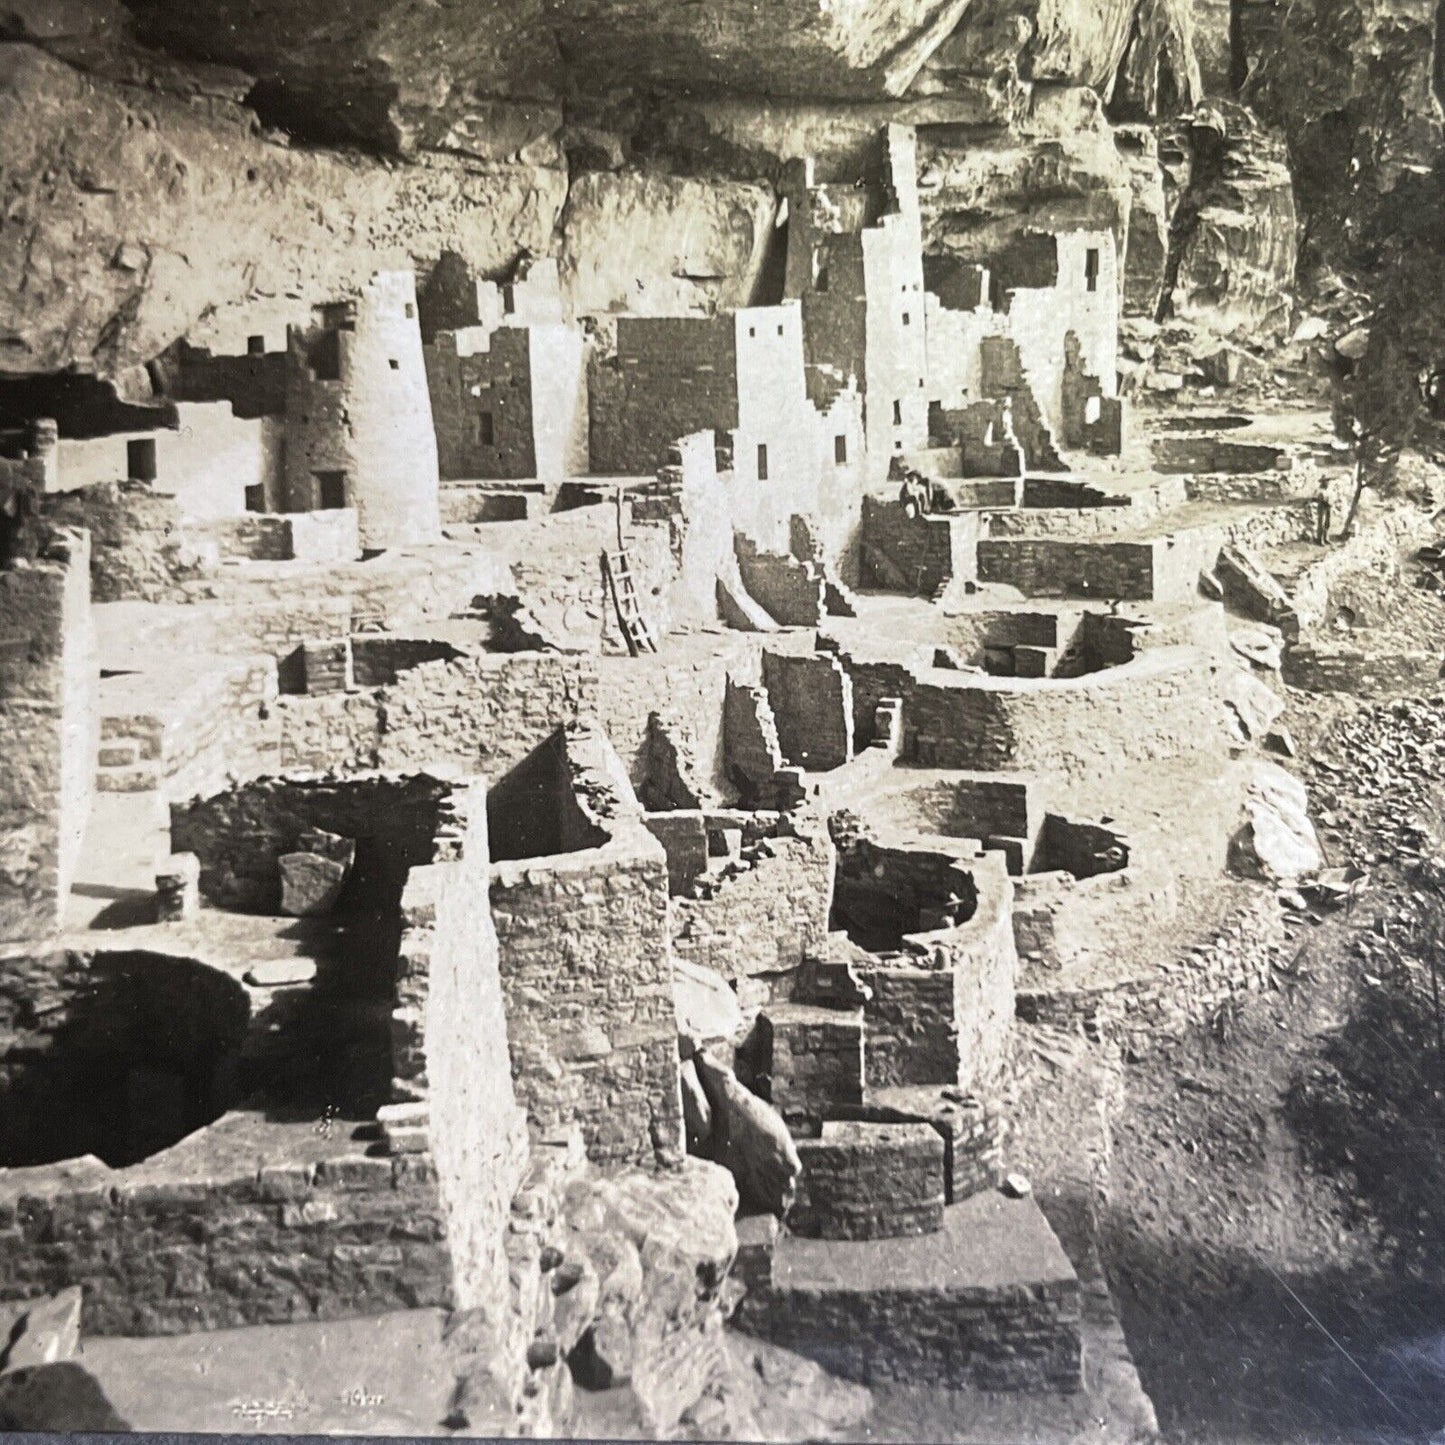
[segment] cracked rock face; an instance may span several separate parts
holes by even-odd
[[[1190,47],[1191,8],[1173,0],[829,0],[513,0],[459,0],[423,6],[393,0],[171,0],[125,0],[139,40],[178,57],[239,68],[257,79],[252,99],[265,118],[317,141],[353,141],[407,155],[426,148],[468,149],[487,129],[490,100],[546,102],[575,92],[614,92],[621,88],[846,102],[957,92],[961,78],[989,78],[1004,70],[1031,80],[1090,85],[1107,94],[1127,56],[1145,89],[1153,87],[1161,54],[1184,106],[1197,99],[1198,73]],[[117,0],[64,0],[69,5],[117,5]]]
[[[919,185],[926,253],[953,252],[970,259],[983,259],[1002,250],[1026,231],[1040,229],[1096,229],[1113,231],[1121,251],[1130,208],[1131,184],[1128,168],[1118,153],[1097,94],[1080,86],[1041,90],[1012,122],[962,139],[945,130],[919,139]]]
[[[954,33],[928,61],[923,80],[937,89],[957,75],[982,76],[1009,69],[1025,80],[1089,86],[1107,97],[1127,57],[1132,55],[1141,85],[1152,86],[1159,56],[1164,55],[1174,70],[1176,87],[1186,106],[1199,95],[1199,69],[1193,56],[1191,8],[1175,0],[976,0]]]
[[[588,172],[572,184],[563,221],[563,240],[560,271],[574,314],[618,312],[646,315],[712,314],[715,310],[749,305],[775,224],[776,202],[772,189],[762,185],[661,176]]]
[[[489,97],[543,99],[572,87],[607,90],[622,85],[730,89],[751,94],[863,96],[901,95],[924,60],[964,14],[969,0],[839,0],[827,6],[801,0],[550,0],[463,0],[421,7],[399,0],[215,0],[128,0],[142,40],[181,56],[240,67],[257,77],[276,118],[322,114],[312,138],[356,138],[408,152],[465,132],[479,101]]]
[[[68,368],[112,374],[151,359],[182,334],[204,345],[243,330],[242,306],[252,319],[270,309],[279,318],[304,319],[310,305],[349,293],[371,269],[431,265],[444,249],[455,250],[480,272],[506,268],[523,249],[545,252],[566,195],[565,171],[540,165],[479,166],[444,158],[398,168],[353,155],[292,150],[264,140],[248,113],[223,100],[188,101],[81,73],[35,47],[0,45],[0,127],[9,142],[4,176],[6,225],[0,235],[0,287],[11,300],[0,330],[0,372],[51,372]]]
[[[1441,16],[1437,0],[1294,0],[1284,11],[1279,32],[1252,76],[1252,97],[1261,112],[1282,125],[1289,140],[1303,199],[1315,208],[1336,204],[1352,192],[1368,207],[1371,195],[1389,191],[1404,176],[1436,164],[1445,140],[1445,113],[1442,109]]]
[[[1188,160],[1173,221],[1166,292],[1168,313],[1222,336],[1240,339],[1281,334],[1288,328],[1297,248],[1296,212],[1290,171],[1283,142],[1263,129],[1243,106],[1219,104],[1203,107],[1189,120],[1180,149]]]
[[[546,98],[554,92],[559,56],[541,0],[473,0],[460,4],[418,6],[397,0],[237,0],[178,3],[174,0],[129,0],[141,41],[185,58],[240,67],[258,79],[257,102],[279,124],[296,123],[314,140],[359,142],[401,153],[456,144],[485,117],[488,97]]]

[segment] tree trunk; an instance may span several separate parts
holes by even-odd
[[[1354,465],[1353,476],[1353,489],[1350,503],[1339,534],[1339,538],[1342,542],[1350,537],[1365,486],[1365,471],[1362,459],[1357,455]]]

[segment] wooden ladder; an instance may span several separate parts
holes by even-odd
[[[600,556],[604,580],[611,593],[619,626],[630,653],[634,657],[644,652],[655,653],[657,648],[649,627],[641,612],[626,552],[609,553],[604,550]]]

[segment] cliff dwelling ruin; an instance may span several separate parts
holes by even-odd
[[[347,6],[328,0],[20,0],[0,14],[0,127],[8,141],[0,280],[0,1424],[7,1428],[698,1439],[1205,1442],[1436,1438],[1445,1421],[1439,980],[1445,912],[1441,370],[1445,370],[1445,179],[1435,6],[1195,0],[834,5],[638,0]]]

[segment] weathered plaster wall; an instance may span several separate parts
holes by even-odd
[[[154,442],[156,489],[174,495],[183,515],[198,518],[230,517],[245,512],[247,488],[258,487],[266,498],[275,495],[282,467],[281,424],[274,418],[236,416],[227,401],[177,403],[177,428],[117,433],[92,439],[62,438],[59,444],[57,489],[70,490],[129,479],[128,447],[131,442]]]
[[[414,276],[409,272],[378,272],[361,289],[354,302],[321,309],[310,329],[295,328],[289,336],[286,431],[287,510],[312,511],[328,505],[321,474],[338,474],[342,504],[355,509],[362,547],[375,549],[440,539],[437,449],[418,321]]]

